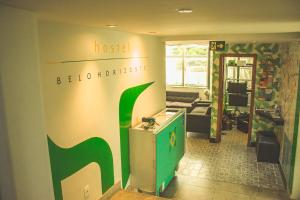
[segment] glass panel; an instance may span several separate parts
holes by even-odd
[[[206,56],[207,58],[208,52],[208,45],[189,45],[185,47],[185,55],[188,56]]]
[[[182,74],[183,73],[182,68],[183,63],[181,58],[166,58],[166,83],[169,85],[183,85]]]
[[[238,58],[236,57],[226,57],[225,63],[226,62],[228,66],[236,66],[236,65]]]
[[[240,70],[240,77],[238,78],[242,79],[247,80],[252,80],[252,68],[250,67],[241,67]]]
[[[237,68],[235,67],[227,67],[227,78],[230,79],[237,79]]]
[[[167,45],[166,48],[166,56],[183,56],[183,54],[184,50],[182,46],[178,45]]]
[[[240,57],[240,60],[245,61],[246,65],[253,65],[253,58],[251,57]]]
[[[251,90],[252,88],[252,81],[250,80],[248,81],[247,82],[247,89]]]
[[[207,85],[207,81],[208,73],[207,75],[208,63],[208,59],[207,57],[205,58],[185,58],[185,75],[184,73],[185,79],[185,85],[188,86],[201,86],[206,87]]]

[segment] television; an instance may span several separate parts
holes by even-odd
[[[248,104],[248,94],[231,93],[229,93],[229,94],[229,100],[228,102],[229,106],[247,106]]]
[[[245,82],[233,82],[229,81],[228,84],[227,89],[228,93],[239,93],[246,94],[247,92],[247,83]]]

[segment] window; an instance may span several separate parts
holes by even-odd
[[[167,85],[179,86],[196,87],[208,87],[209,77],[208,79],[209,74],[208,67],[208,44],[189,44],[185,45],[166,45],[166,81]]]
[[[227,72],[226,79],[229,81],[235,81],[240,82],[238,81],[243,81],[247,82],[247,88],[250,89],[251,89],[252,79],[252,74],[253,58],[249,57],[227,57],[226,60],[227,63],[226,68]]]

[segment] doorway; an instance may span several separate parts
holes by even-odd
[[[256,76],[256,64],[257,58],[256,54],[222,54],[220,57],[219,88],[218,109],[219,110],[217,120],[217,142],[221,142],[221,138],[222,130],[230,129],[235,128],[244,133],[248,134],[247,141],[247,145],[250,146],[252,126],[252,123],[254,108],[255,80]]]

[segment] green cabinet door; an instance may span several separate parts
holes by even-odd
[[[159,192],[167,186],[174,176],[176,166],[177,166],[180,160],[184,154],[185,136],[184,115],[180,115],[165,128],[161,132],[156,135],[156,194],[159,195]]]

